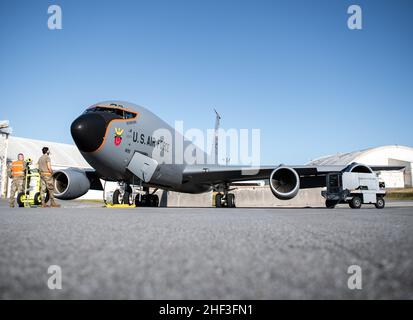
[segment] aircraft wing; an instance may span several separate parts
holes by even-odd
[[[196,165],[194,166],[187,166],[183,173],[183,180],[202,184],[215,185],[236,182],[254,180],[264,180],[268,179],[273,171],[274,170],[280,167],[286,167],[294,169],[300,177],[300,188],[303,189],[307,188],[324,187],[326,184],[326,175],[329,173],[339,172],[345,170],[349,165],[328,165],[320,166],[296,165],[264,166],[249,167],[241,166],[202,166]],[[403,166],[369,166],[373,171],[390,170],[400,170],[404,168]]]

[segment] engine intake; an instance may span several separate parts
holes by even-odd
[[[90,182],[86,175],[84,171],[72,169],[63,169],[54,172],[53,176],[54,178],[55,190],[54,194],[56,198],[64,200],[71,200],[79,197],[87,193],[90,188]]]
[[[300,188],[300,179],[298,174],[293,168],[285,167],[277,167],[271,174],[269,179],[269,183],[271,190],[275,197],[282,200],[288,200],[293,198],[297,195]]]

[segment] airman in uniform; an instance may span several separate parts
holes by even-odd
[[[19,193],[24,191],[24,187],[26,168],[26,164],[24,160],[24,156],[22,153],[18,153],[18,160],[14,161],[9,165],[8,170],[8,176],[12,179],[11,190],[9,201],[9,205],[12,209],[15,205],[15,196],[16,192],[20,192]]]
[[[54,184],[53,171],[51,165],[51,161],[49,156],[50,152],[48,147],[44,147],[42,150],[43,155],[39,158],[38,162],[38,166],[41,180],[41,205],[43,208],[47,206],[45,202],[45,195],[48,190],[51,206],[52,207],[60,207],[60,205],[56,203],[54,196]]]

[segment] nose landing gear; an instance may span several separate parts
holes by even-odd
[[[134,192],[131,186],[127,184],[123,183],[119,183],[119,188],[114,191],[112,195],[111,201],[113,205],[127,205],[131,206],[134,205],[137,207],[159,207],[159,197],[155,192],[159,189],[155,189],[151,194],[148,187],[142,187],[141,189],[144,193],[137,191]]]
[[[116,205],[117,204],[125,204],[132,205],[132,188],[129,186],[128,186],[123,189],[125,190],[120,189],[116,189],[113,193],[113,198],[112,203]]]

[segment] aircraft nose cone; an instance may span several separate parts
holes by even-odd
[[[87,152],[91,152],[95,151],[100,147],[104,140],[106,129],[106,120],[102,115],[94,113],[84,114],[75,119],[71,126],[71,134],[75,143],[80,151]]]

